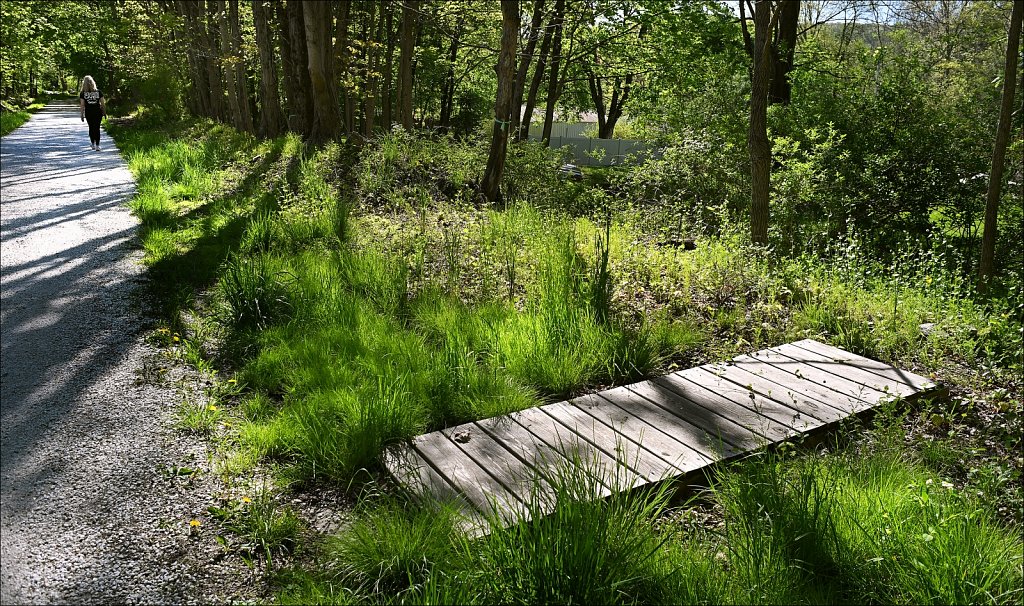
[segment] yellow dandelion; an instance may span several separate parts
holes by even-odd
[[[193,519],[189,522],[189,526],[192,528],[197,528],[201,526],[201,521],[197,519]]]
[[[217,411],[218,409],[219,408],[215,405],[210,405],[209,404],[208,409],[212,411]]]
[[[249,497],[245,496],[244,495],[241,499],[241,502],[246,504],[251,503],[251,499]]]

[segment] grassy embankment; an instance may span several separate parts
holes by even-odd
[[[30,99],[23,108],[18,106],[5,104],[5,109],[0,110],[0,136],[5,136],[26,122],[31,118],[31,114],[44,107],[50,99],[47,97],[38,97],[40,98]],[[8,111],[7,108],[13,109],[15,111]]]
[[[552,157],[533,147],[511,154],[503,209],[480,206],[470,186],[485,158],[471,145],[390,135],[361,149],[340,145],[308,150],[293,136],[262,142],[208,122],[163,129],[139,123],[111,128],[141,185],[133,206],[142,221],[142,241],[167,324],[153,334],[174,355],[214,378],[207,402],[181,404],[181,428],[210,435],[223,447],[217,469],[232,486],[269,473],[273,480],[255,500],[229,499],[209,511],[236,550],[273,570],[283,602],[377,601],[796,602],[1011,602],[1020,598],[1021,566],[1020,355],[1020,309],[1012,298],[977,301],[936,251],[907,251],[889,267],[879,267],[850,241],[845,253],[826,262],[810,257],[778,259],[748,250],[738,229],[701,239],[695,252],[664,244],[647,230],[644,209],[622,208],[604,188],[557,180]],[[567,499],[554,515],[469,543],[452,531],[450,517],[419,509],[390,494],[378,475],[381,448],[419,433],[807,336],[936,376],[951,386],[951,400],[888,413],[878,427],[841,436],[832,454],[791,452],[750,462],[723,474],[694,510],[672,508],[662,491],[588,504]],[[326,538],[304,529],[281,495],[335,485],[359,496],[346,529]],[[587,493],[587,474],[569,473],[561,484],[568,497]],[[926,337],[917,328],[923,321],[937,324]]]

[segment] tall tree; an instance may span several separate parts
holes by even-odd
[[[447,55],[448,63],[442,92],[439,125],[443,130],[449,129],[454,106],[454,97],[456,86],[456,79],[455,72],[460,40],[463,28],[460,22],[456,27],[450,41]]]
[[[553,123],[555,106],[558,98],[559,80],[559,71],[562,59],[562,40],[566,0],[556,0],[554,11],[550,26],[553,30],[552,49],[551,53],[552,57],[548,85],[548,94],[542,138],[545,144],[549,146]]]
[[[769,104],[790,104],[792,94],[790,76],[793,69],[799,17],[800,13],[800,0],[790,0],[782,2],[779,8],[778,24],[775,35],[775,41],[772,46],[771,53],[773,65],[769,96]]]
[[[767,43],[767,50],[771,64],[769,71],[769,104],[789,104],[791,97],[791,84],[789,75],[793,68],[800,11],[800,0],[774,0],[773,7],[774,13],[770,26],[772,30]],[[756,62],[755,53],[755,42],[750,35],[744,6],[749,6],[749,0],[738,2],[744,45],[752,62]]]
[[[354,100],[348,83],[350,76],[349,72],[351,62],[348,32],[352,5],[351,2],[339,2],[338,7],[338,12],[335,37],[334,57],[338,60],[338,71],[345,83],[343,87],[343,110],[342,121],[345,133],[352,133],[354,121]]]
[[[393,84],[393,72],[395,43],[394,24],[394,14],[392,8],[391,0],[385,0],[382,8],[386,13],[385,29],[386,37],[386,50],[384,63],[383,82],[382,115],[382,120],[385,130],[391,130],[393,122],[393,98],[392,94]]]
[[[988,186],[981,254],[979,269],[979,290],[986,291],[993,277],[995,245],[997,237],[999,201],[1000,201],[1006,151],[1010,133],[1015,92],[1017,63],[1020,59],[1020,39],[1024,9],[1024,0],[1014,0],[1009,27],[999,119]]]
[[[369,36],[366,46],[366,74],[365,93],[363,103],[363,135],[366,139],[372,136],[374,128],[376,108],[376,101],[379,91],[380,46],[380,40],[383,34],[384,18],[383,11],[376,19],[374,24],[376,4],[372,3],[370,7],[367,19]]]
[[[293,98],[289,103],[291,115],[289,119],[289,128],[293,131],[301,133],[307,136],[312,133],[313,123],[313,100],[312,87],[308,65],[308,60],[303,1],[298,0],[288,0],[286,7],[286,11],[289,45],[294,81],[294,86],[292,92]]]
[[[311,85],[313,114],[308,136],[311,140],[320,142],[332,139],[338,136],[341,124],[341,118],[339,110],[338,88],[334,70],[334,48],[331,34],[333,22],[330,3],[313,0],[303,0],[303,17],[305,29],[308,71]]]
[[[237,100],[236,103],[238,111],[237,117],[238,129],[247,132],[254,132],[253,122],[250,101],[246,63],[242,50],[242,40],[239,19],[239,11],[238,0],[228,0],[228,27],[230,43],[230,68],[233,72],[234,89],[233,93]]]
[[[276,137],[281,133],[284,127],[284,119],[279,99],[277,69],[275,63],[273,33],[269,23],[269,10],[265,0],[252,0],[252,8],[255,32],[260,64],[260,122],[259,133],[265,137]]]
[[[229,23],[228,11],[225,0],[217,0],[217,11],[221,67],[227,99],[228,115],[226,119],[237,129],[244,130],[244,125],[241,106],[236,81],[236,72],[234,68],[235,58],[233,52],[232,32]]]
[[[754,24],[753,63],[751,73],[750,118],[748,132],[748,142],[751,165],[751,241],[765,246],[768,242],[771,153],[770,143],[767,132],[767,116],[768,96],[772,65],[770,51],[771,31],[778,14],[778,10],[771,0],[756,0],[754,10]]]
[[[532,63],[537,41],[541,36],[545,0],[535,0],[530,26],[527,32],[527,39],[525,48],[520,58],[515,81],[515,89],[513,93],[513,109],[511,121],[511,128],[518,133],[521,120],[521,108],[527,76]]]
[[[544,34],[537,62],[528,92],[519,127],[516,134],[516,141],[522,141],[527,140],[539,89],[546,71],[546,65],[551,44],[553,28],[550,23],[544,29]]]
[[[218,43],[219,37],[218,0],[206,0],[206,26],[204,30],[204,44],[209,61],[207,61],[208,81],[210,88],[210,99],[211,117],[220,120],[228,120],[228,114],[226,109],[221,62],[222,57]]]
[[[417,19],[418,0],[404,0],[402,4],[402,15],[400,45],[401,55],[399,73],[399,107],[402,125],[405,130],[412,130],[413,126],[413,76],[412,63],[414,50],[415,32],[415,23]]]
[[[504,167],[515,84],[515,70],[516,48],[519,35],[520,21],[519,0],[506,0],[501,3],[502,15],[502,33],[500,50],[496,70],[498,83],[490,149],[482,181],[482,190],[487,201],[494,202],[500,199],[500,185]]]

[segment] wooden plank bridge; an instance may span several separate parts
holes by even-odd
[[[823,431],[852,416],[861,415],[888,401],[945,396],[945,389],[926,378],[813,340],[804,340],[733,358],[730,362],[704,365],[643,382],[426,434],[388,450],[385,464],[392,477],[415,496],[454,502],[463,512],[469,529],[486,530],[483,513],[495,514],[507,524],[528,517],[529,503],[541,503],[544,511],[554,506],[553,491],[546,478],[568,465],[585,463],[600,479],[597,497],[658,482],[683,478],[716,464],[807,434]]]

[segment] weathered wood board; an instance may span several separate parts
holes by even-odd
[[[946,396],[946,389],[923,376],[807,339],[642,382],[419,436],[410,443],[390,448],[384,462],[392,478],[417,498],[452,502],[464,515],[467,529],[485,533],[487,516],[506,524],[550,511],[556,504],[555,476],[569,466],[584,466],[596,477],[594,498],[650,484],[682,478],[720,462],[832,426],[851,416],[867,413],[887,401]]]

